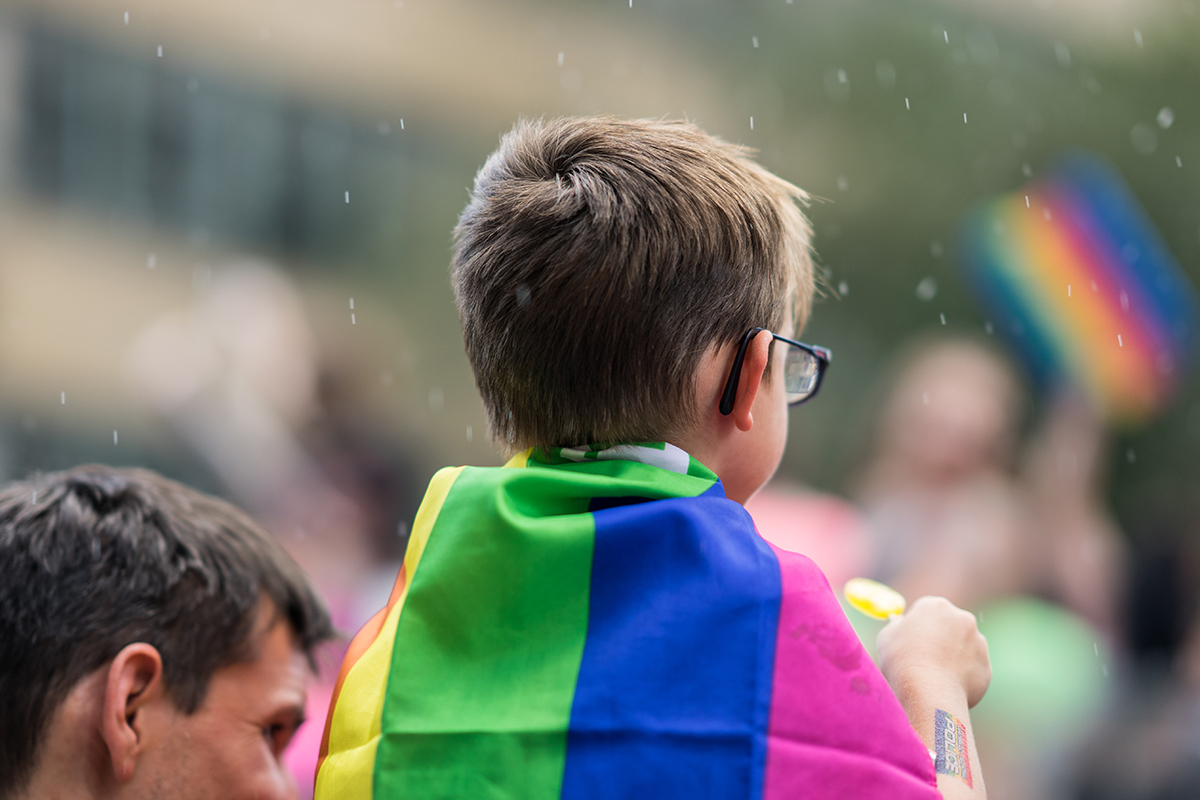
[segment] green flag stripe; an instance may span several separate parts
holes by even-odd
[[[538,469],[489,470],[466,468],[457,480],[436,520],[398,625],[374,775],[374,797],[437,798],[460,797],[556,800],[560,791],[572,700],[586,633],[594,522],[587,510],[588,490],[563,497],[561,475]]]

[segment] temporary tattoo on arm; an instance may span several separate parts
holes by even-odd
[[[952,715],[940,709],[935,709],[934,731],[935,747],[935,773],[955,776],[964,781],[968,787],[972,787],[972,778],[967,745],[967,736],[965,726]]]

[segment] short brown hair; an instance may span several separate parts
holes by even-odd
[[[486,407],[492,436],[510,451],[526,448],[666,439],[686,429],[695,420],[694,376],[700,360],[711,346],[734,341],[755,325],[777,329],[791,308],[799,330],[807,316],[814,287],[809,226],[797,204],[807,203],[807,194],[752,162],[747,148],[726,143],[685,122],[585,117],[518,122],[476,176],[472,197],[458,222],[452,274],[467,352]]]
[[[255,659],[259,639],[254,629],[264,597],[270,600],[278,617],[287,621],[311,664],[314,647],[334,634],[326,607],[298,566],[264,530],[234,506],[147,471],[92,465],[39,476],[4,487],[0,497],[0,799],[15,794],[30,777],[45,728],[70,689],[84,677],[110,661],[129,643],[144,642],[155,646],[162,656],[165,688],[177,707],[189,715],[201,705],[213,673],[222,666]]]

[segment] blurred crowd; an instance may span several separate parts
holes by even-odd
[[[347,384],[353,360],[320,353],[300,293],[287,275],[265,262],[247,261],[224,265],[190,305],[172,310],[150,323],[131,343],[125,357],[125,373],[132,391],[148,409],[162,418],[220,481],[223,492],[261,521],[316,583],[329,606],[334,626],[345,635],[340,643],[329,644],[320,655],[318,678],[309,691],[306,723],[285,755],[303,796],[311,796],[323,724],[347,638],[387,601],[406,544],[408,520],[414,510],[406,501],[423,482],[406,453],[388,452]]]
[[[886,582],[909,598],[938,594],[977,614],[981,631],[988,637],[994,673],[993,686],[972,717],[991,796],[998,798],[1183,798],[1200,794],[1200,629],[1196,622],[1197,588],[1192,578],[1195,524],[1183,509],[1163,520],[1147,520],[1145,530],[1121,532],[1105,503],[1106,467],[1112,457],[1110,431],[1083,398],[1066,392],[1034,402],[1007,357],[987,341],[946,338],[913,343],[883,379],[870,443],[845,488],[848,500],[775,484],[748,505],[764,536],[781,546],[807,553],[822,566],[835,590],[848,578],[864,574]],[[847,606],[847,612],[869,648],[880,625]]]
[[[836,592],[849,577],[870,575],[911,598],[936,594],[976,613],[990,645],[995,678],[973,719],[992,798],[1189,798],[1200,791],[1200,626],[1195,621],[1197,587],[1189,570],[1195,560],[1187,538],[1194,524],[1184,511],[1146,522],[1145,531],[1121,532],[1105,503],[1106,467],[1112,456],[1109,430],[1083,398],[1066,393],[1033,401],[1016,368],[989,340],[943,338],[912,343],[880,380],[869,441],[839,497],[776,481],[747,506],[764,536],[781,547],[808,554],[825,572]],[[207,291],[151,323],[128,347],[126,378],[147,409],[160,416],[217,476],[229,494],[263,521],[316,582],[330,603],[336,627],[349,635],[385,602],[401,558],[410,510],[397,502],[421,482],[402,454],[381,452],[339,381],[336,364],[322,361],[296,287],[282,272],[262,262],[241,262],[217,270]],[[321,729],[343,645],[331,645],[310,694],[307,723],[287,755],[302,792],[310,793]],[[880,626],[847,606],[847,613],[870,650]]]
[[[253,4],[158,4],[152,13],[97,4],[15,2],[0,10],[0,236],[1,341],[0,477],[75,459],[40,444],[99,439],[133,443],[123,423],[127,397],[167,440],[169,474],[195,469],[209,485],[259,520],[315,581],[342,636],[320,646],[304,724],[285,755],[302,795],[310,797],[325,716],[348,638],[388,601],[418,503],[447,430],[477,445],[483,437],[466,367],[444,356],[459,351],[445,277],[446,237],[483,144],[518,116],[607,109],[639,115],[683,114],[761,152],[765,162],[826,200],[809,208],[823,262],[837,265],[838,309],[816,321],[881,354],[936,317],[979,320],[977,303],[947,280],[934,308],[949,222],[982,197],[1015,190],[1061,146],[1100,150],[1128,177],[1184,264],[1197,264],[1194,110],[1196,3],[1055,3],[797,4],[648,4],[419,4],[395,2],[265,10]],[[874,577],[913,599],[938,594],[975,613],[989,644],[995,679],[972,718],[990,796],[999,800],[1159,800],[1200,797],[1200,495],[1158,497],[1141,515],[1112,512],[1113,466],[1135,457],[1115,447],[1118,433],[1081,393],[1036,390],[997,339],[942,336],[901,345],[862,410],[847,401],[824,430],[864,429],[846,470],[808,471],[822,491],[780,476],[747,505],[765,539],[814,559],[837,595],[850,577]],[[405,373],[389,339],[387,361],[330,338],[296,280],[305,268],[384,294],[423,336],[411,349],[439,369]],[[363,398],[362,383],[412,385],[422,414],[390,408],[407,426],[431,429],[420,447],[405,443]],[[120,351],[120,386],[87,410],[66,378],[85,371],[108,392],[110,351]],[[1159,463],[1176,488],[1189,479],[1194,442]],[[869,652],[883,624],[844,607]],[[140,464],[141,454],[106,449],[84,453]],[[269,253],[289,268],[264,260],[227,260],[231,252]],[[56,432],[46,407],[80,415]],[[839,434],[813,446],[825,454],[850,438]],[[1200,437],[1200,406],[1193,407],[1187,429]],[[908,268],[876,270],[881,254]],[[847,379],[842,400],[864,388]]]

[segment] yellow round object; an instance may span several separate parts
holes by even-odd
[[[882,583],[865,578],[854,578],[846,582],[842,593],[850,605],[864,614],[877,619],[887,619],[893,616],[903,614],[906,608],[906,600],[900,593]]]

